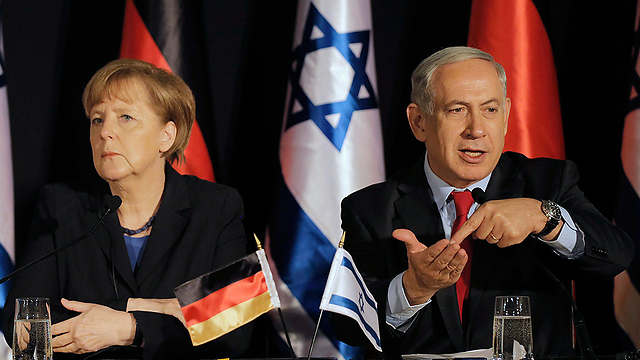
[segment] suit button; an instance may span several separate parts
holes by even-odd
[[[608,252],[607,250],[596,246],[592,246],[592,251],[594,254],[599,256],[605,258],[608,256]]]

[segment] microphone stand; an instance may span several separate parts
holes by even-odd
[[[1,284],[25,271],[38,264],[50,257],[58,253],[88,237],[93,234],[99,225],[102,224],[107,215],[111,212],[113,208],[117,209],[120,204],[117,204],[117,206],[113,206],[109,205],[106,210],[94,227],[90,231],[90,232],[76,239],[71,242],[53,250],[37,259],[19,268],[7,275],[0,279],[0,284]],[[121,203],[118,197],[118,202]]]

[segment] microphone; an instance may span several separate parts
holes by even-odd
[[[536,257],[529,249],[523,248],[534,261],[560,288],[567,298],[569,298],[573,312],[573,322],[581,358],[585,360],[595,360],[596,357],[591,346],[583,314],[581,312],[577,307],[577,305],[571,293],[559,279],[541,262]],[[476,188],[472,190],[472,196],[475,202],[482,204],[487,201],[485,192],[480,188]]]
[[[471,191],[472,197],[476,203],[481,204],[485,203],[487,201],[485,192],[480,188],[475,188]]]
[[[35,260],[17,269],[4,277],[0,281],[1,284],[14,277],[26,270],[36,265],[50,257],[62,251],[88,237],[93,234],[99,225],[102,224],[108,214],[117,210],[122,203],[122,199],[117,196],[111,196],[106,202],[105,207],[105,211],[96,224],[88,233],[60,247],[55,249]]]

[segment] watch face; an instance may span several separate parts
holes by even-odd
[[[559,220],[561,219],[561,212],[559,206],[555,203],[551,201],[543,201],[543,206],[545,214],[546,215],[551,218]]]

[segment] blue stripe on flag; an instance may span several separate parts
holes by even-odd
[[[300,207],[284,183],[283,179],[281,174],[279,180],[280,193],[279,202],[275,212],[275,218],[269,230],[271,255],[277,267],[280,277],[304,308],[314,322],[318,320],[320,311],[319,307],[335,250],[335,248]],[[362,358],[362,350],[358,348],[349,346],[337,340],[326,317],[321,323],[322,332],[327,336],[346,359]]]
[[[358,315],[362,324],[363,324],[366,330],[373,338],[378,346],[380,346],[380,340],[377,335],[375,331],[366,321],[359,310],[358,305],[354,302],[348,298],[337,295],[332,295],[332,296],[329,302],[331,304],[343,307],[348,309],[352,311]]]
[[[359,276],[357,272],[356,272],[352,263],[347,257],[343,257],[342,266],[346,267],[347,268],[352,272],[353,276],[356,280],[361,290],[362,290],[363,296],[369,305],[377,311],[377,306],[374,301],[374,300],[369,297],[367,292],[365,291],[366,287],[361,281]]]

